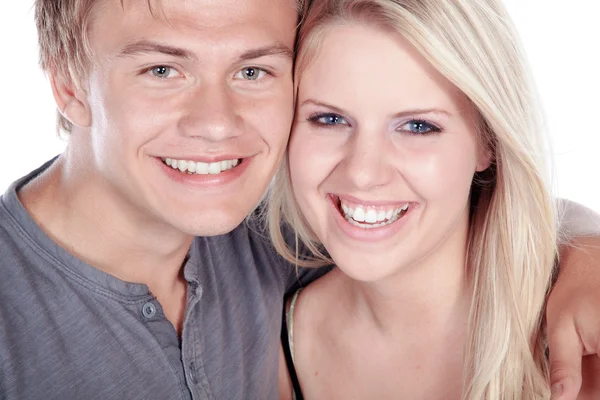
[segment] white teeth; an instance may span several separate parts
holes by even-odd
[[[209,163],[197,162],[196,165],[196,169],[195,173],[198,174],[204,174],[204,175],[209,173],[208,168]]]
[[[354,214],[352,217],[355,221],[360,222],[364,222],[365,220],[365,212],[363,208],[362,207],[358,207],[354,210]]]
[[[373,223],[377,222],[377,212],[373,209],[368,209],[365,215],[365,222],[369,223]]]
[[[210,163],[208,166],[208,173],[211,174],[217,174],[221,172],[221,166],[220,162],[213,162],[215,163]]]
[[[366,228],[371,228],[383,226],[393,223],[401,217],[402,213],[407,211],[409,207],[409,202],[399,208],[385,210],[383,209],[377,210],[376,207],[368,206],[357,206],[353,209],[342,201],[340,201],[341,210],[348,221],[354,225]]]
[[[167,165],[182,172],[193,174],[218,174],[238,166],[240,162],[238,159],[226,160],[210,163],[190,161],[188,160],[181,160],[166,158],[162,161]]]

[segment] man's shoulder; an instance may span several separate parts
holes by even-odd
[[[18,216],[14,215],[7,204],[7,196],[3,194],[0,198],[0,270],[5,271],[6,267],[20,265],[27,262],[36,253],[36,249],[32,244],[32,240],[21,225]],[[10,277],[3,273],[5,281]]]

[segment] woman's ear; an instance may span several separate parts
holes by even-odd
[[[55,101],[60,112],[63,116],[75,126],[86,128],[91,125],[91,112],[85,92],[74,84],[71,79],[66,80],[51,73],[50,80]]]
[[[479,145],[479,149],[477,157],[476,171],[481,172],[489,168],[491,165],[494,157],[493,152],[488,144],[481,143]]]

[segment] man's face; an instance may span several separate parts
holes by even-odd
[[[89,164],[93,166],[94,176],[106,183],[107,195],[138,213],[149,222],[172,227],[192,235],[212,235],[227,232],[235,228],[258,202],[270,181],[285,149],[293,115],[292,53],[297,15],[291,0],[165,0],[151,12],[146,1],[136,0],[103,0],[92,10],[89,40],[93,53],[87,88],[87,97],[92,118],[91,129],[73,131],[73,143],[86,142],[91,150]]]

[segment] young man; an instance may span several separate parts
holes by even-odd
[[[60,115],[60,126],[71,135],[65,152],[11,186],[0,202],[0,353],[1,357],[0,396],[4,399],[273,399],[277,397],[278,343],[283,294],[298,282],[294,268],[278,258],[259,226],[241,223],[260,200],[284,152],[293,112],[292,65],[298,10],[294,0],[192,0],[168,1],[110,0],[36,0],[36,13],[43,67],[49,76]],[[592,272],[584,279],[573,276],[564,280],[577,288],[581,281],[600,280],[600,272]],[[576,312],[595,300],[593,289]],[[555,315],[576,315],[559,308]],[[577,338],[567,337],[566,343],[578,342]]]

